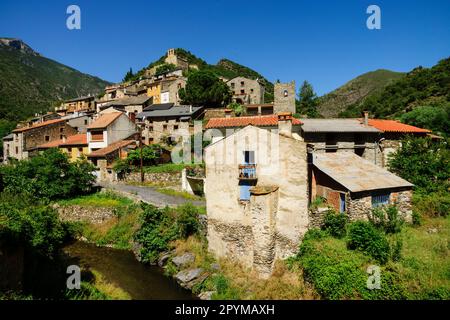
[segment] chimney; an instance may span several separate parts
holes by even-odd
[[[232,114],[232,109],[226,109],[224,110],[225,114],[225,118],[231,118]]]
[[[189,111],[192,115],[193,109],[192,105],[191,104],[189,107]]]
[[[369,111],[363,111],[364,119],[363,121],[364,125],[368,126],[369,124]]]
[[[278,124],[279,134],[290,136],[292,135],[292,113],[290,112],[281,112],[277,114],[278,120]]]

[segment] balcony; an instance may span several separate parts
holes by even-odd
[[[239,168],[239,180],[255,180],[257,179],[256,170],[256,164],[245,164],[243,165],[239,165],[238,170]]]

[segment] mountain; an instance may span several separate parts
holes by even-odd
[[[446,135],[450,135],[450,57],[440,61],[434,66],[430,68],[417,67],[396,81],[392,82],[379,91],[368,96],[362,103],[349,105],[345,111],[341,113],[341,116],[359,116],[362,110],[367,110],[371,113],[373,117],[384,118],[396,118],[406,123],[426,128],[434,131],[439,134]]]
[[[323,96],[318,99],[318,110],[321,115],[328,118],[333,117],[337,117],[342,112],[346,110],[349,106],[362,103],[367,97],[376,93],[382,90],[389,84],[403,77],[405,73],[396,72],[388,70],[381,69],[363,74],[348,82],[342,86]]]
[[[74,69],[42,56],[22,41],[18,39],[8,38],[0,38],[0,120],[14,122],[26,119],[36,113],[50,110],[57,105],[57,101],[89,94],[98,94],[110,83],[97,77],[82,73]]]
[[[191,53],[191,52],[181,48],[174,49],[177,55],[187,60],[190,65],[196,65],[201,70],[210,70],[218,76],[230,79],[237,76],[243,76],[252,79],[259,79],[265,86],[266,91],[265,98],[265,102],[273,102],[273,97],[274,85],[264,77],[256,71],[232,61],[228,59],[222,59],[216,64],[208,64],[207,62]],[[137,79],[144,74],[145,70],[149,69],[158,65],[164,64],[164,61],[167,55],[163,55],[157,60],[151,63],[145,68],[142,69],[136,73],[134,79]]]

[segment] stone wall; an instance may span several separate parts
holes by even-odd
[[[289,112],[294,113],[296,112],[295,103],[295,99],[296,95],[295,90],[295,81],[288,83],[274,83],[274,113],[285,112]]]
[[[182,173],[180,172],[173,172],[167,173],[163,172],[159,173],[148,173],[144,172],[144,182],[152,182],[156,184],[171,186],[177,186],[181,189]],[[121,180],[125,182],[141,182],[141,176],[140,172],[132,172],[125,175]]]
[[[67,206],[60,206],[56,204],[54,207],[59,212],[59,218],[63,221],[68,221],[72,222],[81,221],[86,221],[95,224],[100,224],[116,216],[115,209],[113,208],[100,207],[86,206],[73,205]]]

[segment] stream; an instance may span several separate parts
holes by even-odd
[[[151,266],[145,265],[137,261],[133,253],[129,251],[96,246],[85,242],[78,241],[64,247],[63,251],[67,255],[81,267],[94,269],[100,272],[107,281],[119,287],[130,295],[132,299],[137,300],[168,299],[172,300],[181,299],[196,299],[195,295],[179,286],[174,279],[164,276],[162,269],[156,266]]]

